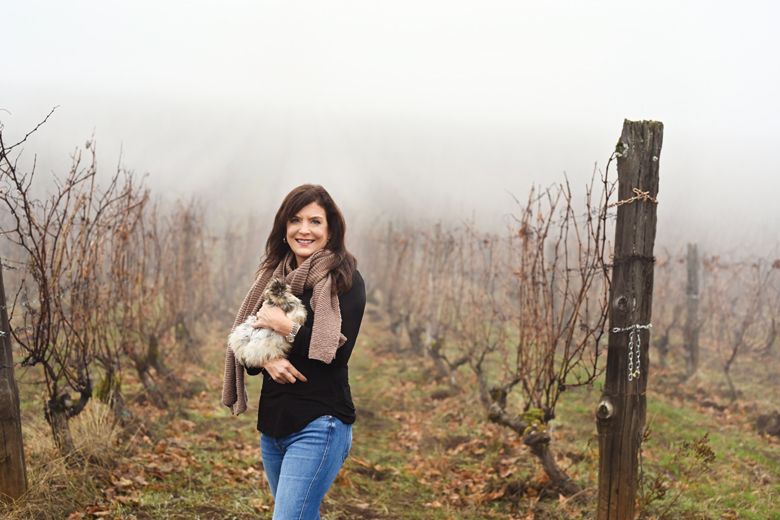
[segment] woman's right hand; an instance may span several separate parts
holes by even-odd
[[[281,384],[294,383],[298,380],[305,382],[307,381],[306,377],[301,373],[285,358],[279,358],[268,361],[262,366],[269,374],[275,382]]]

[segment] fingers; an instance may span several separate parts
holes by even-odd
[[[255,320],[252,324],[252,327],[257,328],[264,328],[273,329],[272,323],[273,323],[265,309],[261,309],[255,316]]]
[[[287,379],[282,372],[280,372],[274,376],[273,374],[270,378],[274,380],[274,382],[281,384],[279,385],[285,385],[288,383]]]
[[[257,312],[255,316],[256,320],[252,327],[257,328],[268,328],[274,330],[279,329],[279,321],[286,319],[286,315],[280,308],[271,306],[262,306]]]
[[[271,318],[277,318],[277,319],[286,315],[284,311],[281,308],[273,306],[269,306],[267,307],[262,307],[261,310],[264,316]]]
[[[290,381],[288,381],[287,373],[283,371],[279,370],[268,370],[269,373],[274,381],[279,384],[286,384]]]
[[[278,371],[275,376],[272,373],[272,378],[276,382],[280,384],[295,383],[297,380],[293,374],[288,371]]]
[[[295,377],[296,378],[304,382],[308,382],[305,376],[300,372],[292,365],[290,364],[289,368],[289,372],[294,378],[293,382],[295,382]]]
[[[265,365],[265,369],[271,376],[274,381],[280,384],[294,383],[299,380],[307,383],[307,378],[299,371],[286,359],[280,357],[280,359],[272,361]]]

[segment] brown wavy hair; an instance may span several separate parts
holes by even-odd
[[[328,229],[328,239],[326,248],[335,254],[338,260],[331,273],[334,278],[337,292],[341,294],[351,289],[353,274],[357,266],[356,258],[346,249],[345,242],[346,224],[342,213],[328,192],[321,185],[305,184],[293,189],[284,199],[276,214],[272,228],[266,243],[264,256],[261,260],[256,276],[265,268],[273,269],[281,262],[291,250],[288,244],[284,241],[287,224],[291,218],[307,205],[315,202],[325,210]]]

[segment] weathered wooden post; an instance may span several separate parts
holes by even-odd
[[[600,520],[630,520],[634,519],[638,469],[638,456],[644,429],[646,413],[646,390],[649,360],[648,350],[650,334],[654,260],[653,252],[656,229],[656,197],[658,190],[659,160],[663,135],[663,124],[657,121],[626,121],[616,150],[619,182],[613,268],[610,296],[608,349],[606,379],[601,400],[596,411],[600,450],[599,489],[596,517]]]
[[[700,328],[698,315],[699,301],[699,263],[697,245],[688,243],[687,246],[687,275],[686,296],[687,306],[686,321],[684,333],[684,337],[686,352],[686,373],[688,377],[692,376],[698,369],[699,363],[699,332]]]
[[[12,350],[10,336],[10,328],[7,313],[2,268],[0,261],[0,432],[2,436],[0,468],[0,501],[9,502],[19,497],[27,491],[27,481],[22,436],[18,389],[14,378]]]

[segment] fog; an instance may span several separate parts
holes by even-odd
[[[689,239],[713,248],[777,251],[780,211],[776,202],[780,181],[780,70],[776,57],[780,35],[775,29],[780,9],[772,2],[654,2],[641,5],[622,2],[362,1],[288,2],[137,1],[128,6],[96,1],[7,3],[3,8],[3,66],[0,76],[0,117],[8,137],[21,137],[57,105],[51,119],[25,145],[25,160],[36,157],[39,176],[66,170],[72,150],[94,135],[98,144],[100,168],[110,173],[121,159],[123,167],[148,175],[148,185],[164,195],[197,193],[217,211],[275,210],[285,192],[304,181],[325,184],[351,221],[367,225],[391,215],[449,220],[476,217],[484,226],[497,225],[516,208],[512,195],[523,199],[531,186],[559,182],[565,174],[580,192],[597,164],[602,170],[619,136],[624,118],[661,120],[665,126],[659,197],[659,243],[673,245]]]

